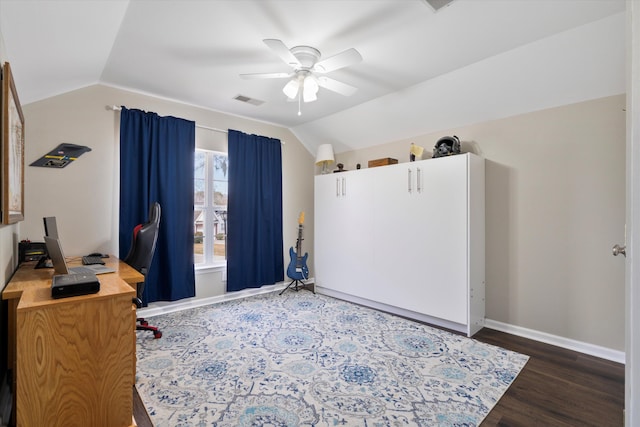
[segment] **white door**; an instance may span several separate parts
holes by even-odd
[[[640,211],[640,2],[632,1],[627,1],[627,61],[627,171],[626,175],[627,187],[626,197],[627,203],[626,216],[627,232],[626,237],[627,251],[625,300],[626,304],[626,344],[625,407],[626,411],[625,426],[640,426],[640,367]],[[639,256],[634,256],[637,248]]]

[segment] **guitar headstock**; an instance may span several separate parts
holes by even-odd
[[[300,212],[298,220],[299,225],[303,225],[304,223],[305,214],[303,210],[302,212]]]

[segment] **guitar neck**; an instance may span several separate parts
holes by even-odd
[[[298,219],[298,225],[299,223],[298,232],[298,236],[296,245],[297,259],[297,260],[298,265],[301,261],[302,255],[301,256],[302,248],[303,232],[304,216],[304,212],[301,212]]]
[[[301,256],[302,247],[302,243],[303,237],[302,238],[303,229],[303,225],[301,224],[300,223],[298,231],[298,235],[296,247],[297,257],[300,258]]]

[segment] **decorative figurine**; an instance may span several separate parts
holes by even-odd
[[[420,161],[421,159],[424,148],[416,145],[413,143],[411,143],[410,150],[410,160],[411,162],[415,161],[417,156],[418,157]]]

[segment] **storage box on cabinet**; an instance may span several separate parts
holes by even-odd
[[[377,159],[368,161],[368,168],[375,167],[389,165],[398,164],[398,160],[393,158],[384,158],[380,159]]]

